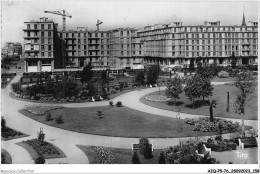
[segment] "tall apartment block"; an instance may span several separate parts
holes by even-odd
[[[31,72],[52,71],[61,66],[62,59],[61,52],[62,54],[61,46],[61,42],[58,36],[57,26],[58,24],[53,22],[53,21],[46,18],[40,18],[40,20],[36,21],[24,22],[25,26],[24,33],[24,48],[25,68],[26,72]]]
[[[179,66],[184,67],[189,65],[192,60],[195,64],[200,58],[203,62],[211,64],[211,63],[215,62],[219,65],[226,66],[231,64],[230,57],[233,53],[239,60],[239,64],[256,64],[258,55],[258,22],[250,22],[247,27],[244,20],[241,26],[221,26],[220,21],[214,22],[209,22],[205,21],[204,25],[194,26],[183,26],[181,22],[177,22],[166,25],[160,25],[148,26],[138,33],[143,43],[144,59],[145,64],[151,64],[158,63],[162,66],[170,67]]]
[[[90,62],[95,69],[140,69],[150,65],[159,63],[163,67],[172,67],[177,66],[186,67],[192,62],[196,63],[199,60],[211,64],[215,62],[221,66],[226,66],[230,65],[230,58],[233,53],[239,60],[239,64],[257,64],[258,60],[258,22],[249,22],[247,25],[243,15],[242,25],[226,26],[221,25],[220,21],[212,22],[205,21],[203,25],[199,25],[195,26],[185,25],[181,22],[176,22],[168,24],[148,26],[143,29],[139,30],[131,28],[120,28],[107,31],[88,31],[86,28],[69,31],[57,31],[57,24],[50,20],[43,18],[39,21],[25,22],[26,29],[24,29],[25,37],[25,48],[26,72],[45,71],[52,71],[59,68],[81,68]]]

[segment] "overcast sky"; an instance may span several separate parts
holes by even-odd
[[[8,41],[23,42],[23,33],[24,23],[25,21],[36,20],[44,16],[54,20],[58,25],[60,31],[62,26],[62,17],[57,15],[44,13],[45,10],[52,11],[65,10],[72,15],[72,18],[66,18],[67,30],[72,29],[76,29],[76,27],[86,27],[90,30],[95,30],[96,26],[95,25],[98,18],[104,23],[100,26],[100,30],[107,30],[122,27],[142,28],[148,25],[169,23],[177,21],[182,21],[184,25],[201,25],[205,21],[221,21],[221,25],[241,25],[243,10],[245,13],[246,21],[258,21],[258,1],[211,1],[183,1],[163,0],[159,1],[147,0],[130,0],[126,1],[118,0],[97,1],[91,0],[50,0],[46,1],[34,0],[23,0],[17,2],[2,0],[2,44]]]

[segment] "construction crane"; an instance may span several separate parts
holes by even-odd
[[[100,26],[103,22],[99,20],[97,20],[97,25],[96,23],[97,29],[98,32],[99,30],[99,24]]]
[[[59,10],[61,11],[44,11],[44,13],[49,13],[59,15],[61,15],[63,19],[63,27],[62,31],[66,31],[66,17],[72,18],[73,17],[64,10]]]

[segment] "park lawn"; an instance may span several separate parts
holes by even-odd
[[[235,101],[236,97],[236,87],[235,87],[231,85],[215,85],[213,95],[210,100],[211,100],[215,99],[217,102],[217,106],[213,109],[214,117],[233,118],[239,119],[242,117],[239,115],[234,113],[233,105]],[[209,107],[208,105],[198,106],[195,105],[195,109],[192,108],[192,102],[186,97],[184,93],[182,93],[179,100],[178,101],[178,107],[182,110],[179,112],[197,115],[209,115]],[[253,120],[257,120],[258,119],[258,115],[257,113],[258,109],[257,102],[258,104],[257,93],[257,86],[255,92],[251,95],[250,104],[248,108],[246,110],[246,114],[245,119]],[[147,101],[144,95],[140,100],[141,102],[150,106],[162,109],[174,111],[178,111],[176,106],[175,108],[174,103],[164,102],[157,102]],[[230,94],[230,111],[226,113],[227,96],[227,92],[231,93]],[[160,94],[165,94],[165,91],[161,91]],[[154,92],[150,94],[158,94],[158,92]]]
[[[181,120],[184,129],[180,132],[179,123],[178,119],[174,118],[164,117],[150,114],[134,110],[124,106],[123,107],[109,106],[101,106],[99,107],[75,108],[66,108],[55,110],[49,112],[54,120],[50,121],[45,121],[46,114],[42,116],[37,116],[24,110],[20,110],[19,112],[35,120],[48,125],[72,131],[91,134],[108,136],[121,137],[148,137],[152,138],[159,137],[157,138],[176,137],[184,137],[205,136],[209,135],[218,134],[218,132],[197,132],[193,131],[193,126],[188,124],[184,123],[184,120]],[[55,119],[57,115],[61,115],[65,122],[61,124],[55,124]],[[103,111],[103,118],[99,119],[97,115],[97,111]],[[222,133],[228,133],[225,131]]]
[[[12,159],[10,155],[6,150],[2,149],[1,150],[1,164],[12,164]]]
[[[216,78],[215,76],[212,80],[212,82],[230,82],[235,80],[236,79],[232,77],[224,78],[220,78],[216,76]]]
[[[132,164],[132,158],[134,153],[131,149],[117,148],[106,147],[111,153],[115,158],[117,162],[117,164]],[[89,160],[90,164],[99,164],[98,158],[94,151],[92,150],[91,146],[77,145],[77,147],[81,149],[87,156]],[[149,159],[145,159],[138,151],[138,156],[141,164],[157,164],[160,153],[163,150],[158,149],[154,149],[153,153],[152,151],[153,157]]]

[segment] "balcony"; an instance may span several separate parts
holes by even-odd
[[[23,52],[28,53],[35,52],[35,53],[40,51],[38,50],[26,50]]]
[[[26,28],[28,29],[23,29],[23,31],[39,31],[39,29],[30,29]]]
[[[243,42],[242,45],[250,45],[250,43],[248,42]]]
[[[35,39],[40,37],[38,36],[25,36],[22,38],[29,39]]]

